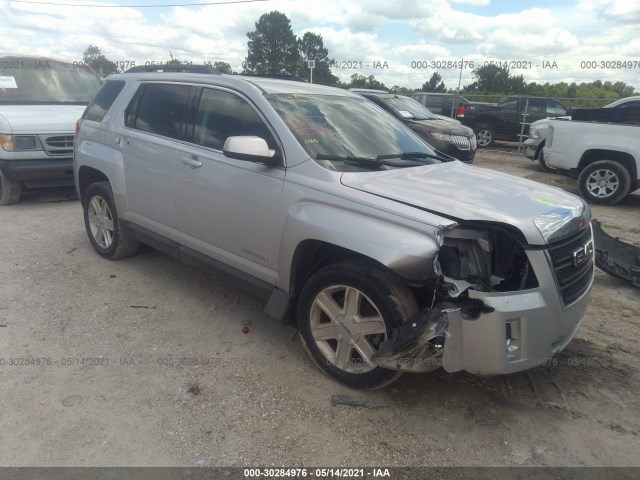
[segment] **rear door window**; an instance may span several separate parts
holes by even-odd
[[[136,94],[127,110],[126,121],[126,126],[139,130],[179,140],[185,139],[185,121],[192,89],[189,85],[151,83],[142,86],[141,94]]]
[[[83,119],[92,121],[101,122],[109,109],[121,91],[125,84],[124,81],[114,81],[107,81],[98,92],[87,108],[83,116]]]

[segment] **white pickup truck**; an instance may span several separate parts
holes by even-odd
[[[596,112],[590,113],[587,121],[573,120],[550,119],[549,133],[544,152],[546,162],[561,173],[566,173],[577,178],[581,195],[590,203],[610,205],[619,202],[630,193],[640,188],[640,126],[635,118],[640,112],[639,106],[625,109],[619,118],[611,116],[610,111],[601,108],[604,112],[599,119]]]

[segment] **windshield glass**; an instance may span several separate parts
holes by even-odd
[[[417,120],[438,120],[437,116],[434,114],[427,108],[415,100],[408,97],[398,96],[394,97],[382,98],[385,103],[399,112],[408,112],[413,117],[408,117]]]
[[[15,57],[11,58],[3,57],[0,61],[0,104],[12,104],[65,103],[88,104],[92,99],[101,85],[99,78],[90,69],[82,68],[75,68],[69,64],[43,59],[36,59]]]
[[[314,160],[318,154],[328,156],[376,158],[382,155],[399,154],[406,152],[419,152],[436,155],[431,148],[401,123],[363,98],[359,98],[327,95],[301,94],[270,94],[265,96],[281,117],[301,145]],[[322,160],[317,163],[329,168],[343,170],[345,165],[333,160]]]

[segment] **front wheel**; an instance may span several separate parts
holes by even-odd
[[[581,195],[590,203],[607,205],[611,205],[616,203],[623,199],[630,191],[631,185],[631,177],[627,169],[621,163],[611,160],[599,160],[588,165],[580,174],[578,180],[578,184]]]
[[[119,221],[112,190],[109,182],[101,182],[90,185],[83,199],[84,218],[86,230],[93,247],[101,256],[111,259],[117,259],[129,256],[136,252],[139,246],[138,242],[132,239]]]
[[[481,126],[483,127],[479,127],[477,134],[477,142],[478,146],[482,148],[486,148],[490,146],[494,143],[495,137],[493,132],[490,128],[486,126]]]
[[[388,330],[417,317],[418,307],[415,299],[406,285],[394,274],[372,263],[361,261],[347,261],[325,267],[314,274],[304,286],[299,298],[297,311],[298,327],[305,346],[313,359],[329,376],[353,388],[366,389],[379,388],[389,384],[401,376],[399,372],[378,367],[374,357],[382,342],[388,339]]]

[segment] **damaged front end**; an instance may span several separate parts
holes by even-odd
[[[381,367],[414,372],[426,372],[442,367],[449,372],[464,370],[477,374],[488,375],[513,372],[542,364],[566,345],[576,333],[586,309],[587,294],[592,282],[593,273],[588,264],[566,267],[565,251],[572,255],[576,244],[585,249],[582,243],[591,241],[590,229],[547,247],[528,247],[519,234],[500,227],[457,227],[442,232],[441,246],[433,265],[434,276],[428,284],[415,287],[416,297],[423,299],[422,317],[391,331],[386,342],[380,346],[376,360]],[[565,290],[572,294],[563,302]]]

